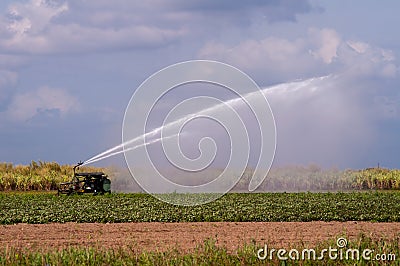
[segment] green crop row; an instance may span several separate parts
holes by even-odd
[[[206,240],[193,251],[186,253],[181,252],[176,249],[172,249],[165,251],[155,251],[151,252],[143,251],[139,253],[135,252],[127,247],[118,249],[95,247],[76,247],[54,251],[41,252],[29,250],[5,249],[0,251],[0,265],[120,265],[272,265],[375,265],[380,265],[385,264],[398,265],[399,260],[399,246],[400,238],[389,240],[376,240],[360,235],[356,240],[350,241],[345,249],[338,249],[345,254],[340,257],[338,251],[330,257],[327,252],[319,259],[322,250],[331,247],[335,248],[336,244],[334,240],[322,242],[312,247],[299,244],[294,247],[298,251],[313,249],[317,254],[315,258],[312,256],[303,258],[299,256],[299,260],[289,258],[284,261],[279,259],[275,252],[271,258],[259,259],[257,255],[259,249],[263,247],[259,245],[261,243],[245,243],[235,251],[228,251],[225,247],[217,246],[212,239]],[[359,250],[361,255],[346,255],[348,249]],[[362,256],[362,252],[367,249],[375,252],[365,257]],[[375,260],[378,253],[380,260]]]
[[[83,195],[66,196],[64,195],[58,196],[48,193],[0,193],[0,224],[31,223],[98,222],[103,223],[110,222],[114,223],[127,222],[190,222],[219,221],[245,222],[262,221],[268,222],[273,221],[283,222],[290,221],[366,221],[389,222],[400,222],[400,192],[359,192],[341,193],[256,193],[252,194],[238,193],[230,193],[213,202],[203,205],[191,207],[171,205],[158,200],[148,194],[114,194],[101,196]],[[184,199],[187,195],[176,194],[175,196]],[[198,193],[197,197],[203,196]]]

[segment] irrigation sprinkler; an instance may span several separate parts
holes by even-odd
[[[59,184],[58,195],[63,194],[69,195],[74,194],[78,194],[80,195],[86,193],[91,193],[94,195],[107,193],[111,193],[111,181],[105,173],[101,172],[77,172],[80,166],[84,164],[81,160],[78,164],[73,167],[74,174],[70,182],[64,182]]]

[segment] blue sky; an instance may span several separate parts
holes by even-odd
[[[303,164],[316,163],[326,167],[361,168],[374,166],[378,163],[388,167],[400,167],[400,88],[399,71],[400,37],[398,33],[400,2],[396,1],[265,1],[193,1],[175,0],[127,1],[30,0],[26,1],[1,1],[0,6],[0,161],[26,164],[33,160],[54,161],[71,164],[85,159],[121,142],[121,129],[124,111],[134,91],[149,75],[171,64],[192,59],[210,59],[228,63],[246,72],[262,87],[299,80],[307,80],[314,77],[328,76],[315,92],[310,86],[294,92],[275,89],[267,96],[276,119],[278,138],[275,164]],[[123,157],[117,157],[102,164],[116,163],[123,164]]]

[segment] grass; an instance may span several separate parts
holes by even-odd
[[[175,206],[162,202],[147,194],[114,194],[101,196],[83,195],[66,196],[47,193],[0,193],[0,224],[31,223],[99,222],[103,223],[110,222],[114,223],[127,222],[194,222],[217,221],[247,222],[254,221],[275,221],[282,222],[297,221],[301,222],[312,221],[362,221],[385,222],[400,222],[400,192],[388,192],[310,193],[256,193],[252,194],[238,193],[230,193],[211,203],[193,207]]]
[[[367,260],[360,256],[358,260],[355,258],[343,256],[341,260],[339,256],[333,261],[326,252],[322,260],[305,258],[304,260],[293,260],[289,258],[285,261],[279,260],[276,254],[271,259],[267,257],[264,261],[257,257],[257,251],[267,243],[258,243],[245,244],[240,248],[232,252],[229,251],[224,247],[217,246],[212,239],[207,240],[193,251],[184,253],[174,249],[161,252],[150,252],[144,251],[140,252],[136,252],[127,248],[109,249],[98,247],[75,247],[59,250],[42,252],[29,250],[24,250],[11,248],[0,250],[0,265],[267,265],[351,265],[381,265],[386,262],[374,260],[376,254],[383,254],[388,255],[386,263],[392,265],[399,265],[399,238],[390,240],[374,240],[361,234],[356,240],[350,241],[345,248],[339,249],[345,252],[348,248],[360,250],[360,255],[364,249],[375,250],[371,256],[371,260]],[[335,240],[320,243],[312,247],[301,244],[296,245],[290,248],[295,248],[301,252],[305,248],[315,250],[318,258],[323,248],[337,248]],[[273,247],[278,249],[282,247]]]

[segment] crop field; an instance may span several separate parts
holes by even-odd
[[[0,192],[0,240],[0,265],[151,265],[262,265],[266,263],[278,264],[279,260],[275,257],[265,261],[259,260],[256,255],[260,247],[267,243],[277,247],[321,250],[329,245],[334,246],[334,240],[343,235],[349,240],[348,248],[374,248],[382,253],[391,255],[390,261],[400,257],[400,193],[391,191],[379,192],[296,193],[230,193],[214,202],[204,205],[192,207],[174,206],[159,201],[147,194],[122,194],[114,193],[110,195],[96,196],[88,195],[58,196],[53,192]],[[327,265],[354,265],[354,260],[333,261],[326,257],[318,261],[309,260],[297,262],[303,264],[316,265],[322,262]],[[362,265],[367,262],[361,258],[358,262]],[[172,195],[184,198],[185,195]]]
[[[320,221],[361,221],[384,222],[400,222],[400,193],[394,192],[347,192],[345,193],[256,193],[252,194],[242,193],[230,193],[212,203],[193,207],[175,206],[162,202],[147,194],[115,194],[100,196],[85,195],[63,196],[57,196],[53,193],[0,193],[0,224],[29,223],[55,223],[76,222],[83,223],[88,222],[111,223],[134,222],[297,222]],[[184,199],[184,195],[174,195]]]
[[[72,173],[71,165],[60,166],[56,163],[33,162],[27,166],[17,166],[5,163],[0,164],[0,265],[200,265],[258,265],[279,264],[280,260],[275,257],[266,261],[257,258],[257,251],[266,244],[275,248],[313,248],[320,251],[328,246],[335,247],[337,238],[344,237],[348,240],[346,248],[369,248],[389,256],[386,265],[399,265],[400,251],[400,195],[399,186],[400,171],[378,168],[342,171],[334,170],[322,170],[314,166],[274,169],[261,188],[278,191],[309,190],[326,192],[281,192],[229,193],[215,201],[204,205],[190,207],[170,205],[144,193],[113,193],[105,195],[56,195],[57,183],[70,180]],[[365,265],[367,260],[330,260],[325,257],[320,261],[311,260],[289,261],[296,265]],[[83,171],[103,171],[109,174],[114,186],[119,181],[114,169],[87,168]],[[188,195],[171,193],[170,197],[177,197],[184,203]],[[246,179],[237,185],[239,190],[246,187]],[[372,265],[380,265],[379,261],[367,261]],[[198,194],[197,197],[208,197],[208,194]]]

